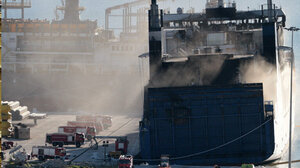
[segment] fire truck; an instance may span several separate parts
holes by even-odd
[[[80,121],[68,121],[67,124],[69,126],[84,127],[94,127],[96,129],[96,133],[98,133],[103,130],[103,127],[101,122],[96,122]]]
[[[133,165],[133,156],[129,155],[121,155],[119,158],[118,168],[131,168],[135,167]]]
[[[58,133],[84,133],[86,139],[91,140],[96,134],[96,128],[94,127],[89,127],[73,126],[60,126],[58,129]]]
[[[128,142],[127,137],[120,137],[116,139],[115,144],[115,151],[120,151],[123,155],[126,154],[127,154],[129,141]]]
[[[95,116],[97,117],[101,120],[104,127],[106,129],[112,126],[112,117],[107,115],[102,115],[100,116]]]
[[[13,146],[14,148],[14,142],[10,141],[7,141],[3,142],[1,146],[2,150],[7,150],[12,148]]]
[[[94,123],[101,122],[102,124],[104,129],[106,129],[112,126],[112,117],[107,115],[98,115],[94,116],[80,115],[81,116],[76,116],[76,121],[91,122],[96,122]]]
[[[40,161],[48,159],[52,159],[59,158],[66,156],[66,150],[64,148],[60,147],[44,146],[33,146],[32,149],[31,157],[33,158],[35,157],[39,159]]]
[[[78,148],[83,144],[84,144],[84,134],[82,133],[53,133],[51,134],[46,134],[46,143],[53,144],[51,145],[56,146],[63,147],[63,145],[76,145],[77,149]]]

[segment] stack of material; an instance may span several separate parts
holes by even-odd
[[[16,101],[5,101],[1,103],[4,105],[6,105],[10,106],[11,110],[10,112],[12,115],[12,120],[15,121],[22,120],[26,118],[30,115],[30,111],[29,113],[27,106],[20,106],[20,102]]]
[[[15,125],[14,128],[14,134],[16,139],[19,139],[26,140],[30,139],[30,128],[25,125],[21,124],[17,124],[19,125]]]
[[[11,106],[5,105],[1,105],[1,115],[0,115],[2,119],[0,126],[1,126],[0,129],[1,127],[2,136],[7,137],[11,135],[13,130],[11,122],[12,115],[11,114],[9,111],[11,110],[10,107]]]
[[[30,119],[42,119],[47,117],[47,114],[45,113],[31,113],[29,116]]]
[[[11,111],[12,115],[12,119],[13,121],[16,120],[22,120],[26,118],[30,115],[30,111],[29,113],[27,106],[19,106],[21,107],[16,107],[18,108],[14,109]]]

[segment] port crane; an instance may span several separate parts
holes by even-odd
[[[139,25],[145,25],[141,23],[146,23],[148,15],[147,14],[148,7],[151,3],[151,0],[134,0],[136,1],[129,2],[111,7],[107,8],[105,12],[105,29],[108,30],[119,29],[123,29],[123,32],[128,33],[136,31],[139,31],[140,29]],[[123,17],[123,27],[121,28],[111,28],[110,25],[110,18],[113,17]],[[124,10],[122,11],[123,13],[121,14],[112,14],[114,13],[112,12],[117,10]],[[136,25],[132,25],[132,20],[135,19],[136,17]],[[133,8],[136,8],[134,7],[139,7],[136,12],[133,12]],[[157,2],[163,2],[169,0],[160,0]],[[176,1],[174,0],[173,0],[171,1]]]

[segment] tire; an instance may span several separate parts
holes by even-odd
[[[58,143],[54,142],[52,144],[54,147],[58,145],[56,144]]]
[[[42,156],[38,156],[38,160],[40,161],[44,161],[44,157]]]
[[[64,143],[63,145],[63,142],[61,142],[57,145],[60,147],[63,147]]]
[[[86,135],[87,140],[90,141],[92,140],[92,135]]]
[[[76,148],[80,148],[81,145],[78,141],[76,144]]]

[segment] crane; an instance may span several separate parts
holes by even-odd
[[[137,29],[138,32],[138,27],[135,27],[131,22],[133,17],[135,17],[137,18],[137,22],[136,26],[139,25],[141,25],[139,23],[144,21],[145,23],[147,20],[147,13],[148,7],[151,3],[151,0],[134,0],[136,1],[129,2],[111,7],[107,8],[105,12],[105,30],[114,29],[109,27],[110,19],[110,17],[123,17],[123,32],[128,32],[126,33],[133,31],[133,29]],[[112,11],[118,10],[122,10],[123,8],[123,14],[121,15],[112,15]],[[141,8],[138,8],[136,13],[133,13],[132,10],[133,7],[138,7],[136,6],[141,6]],[[168,0],[159,0],[159,2],[163,2]],[[175,0],[171,0],[173,1]],[[144,9],[143,7],[144,5]]]

